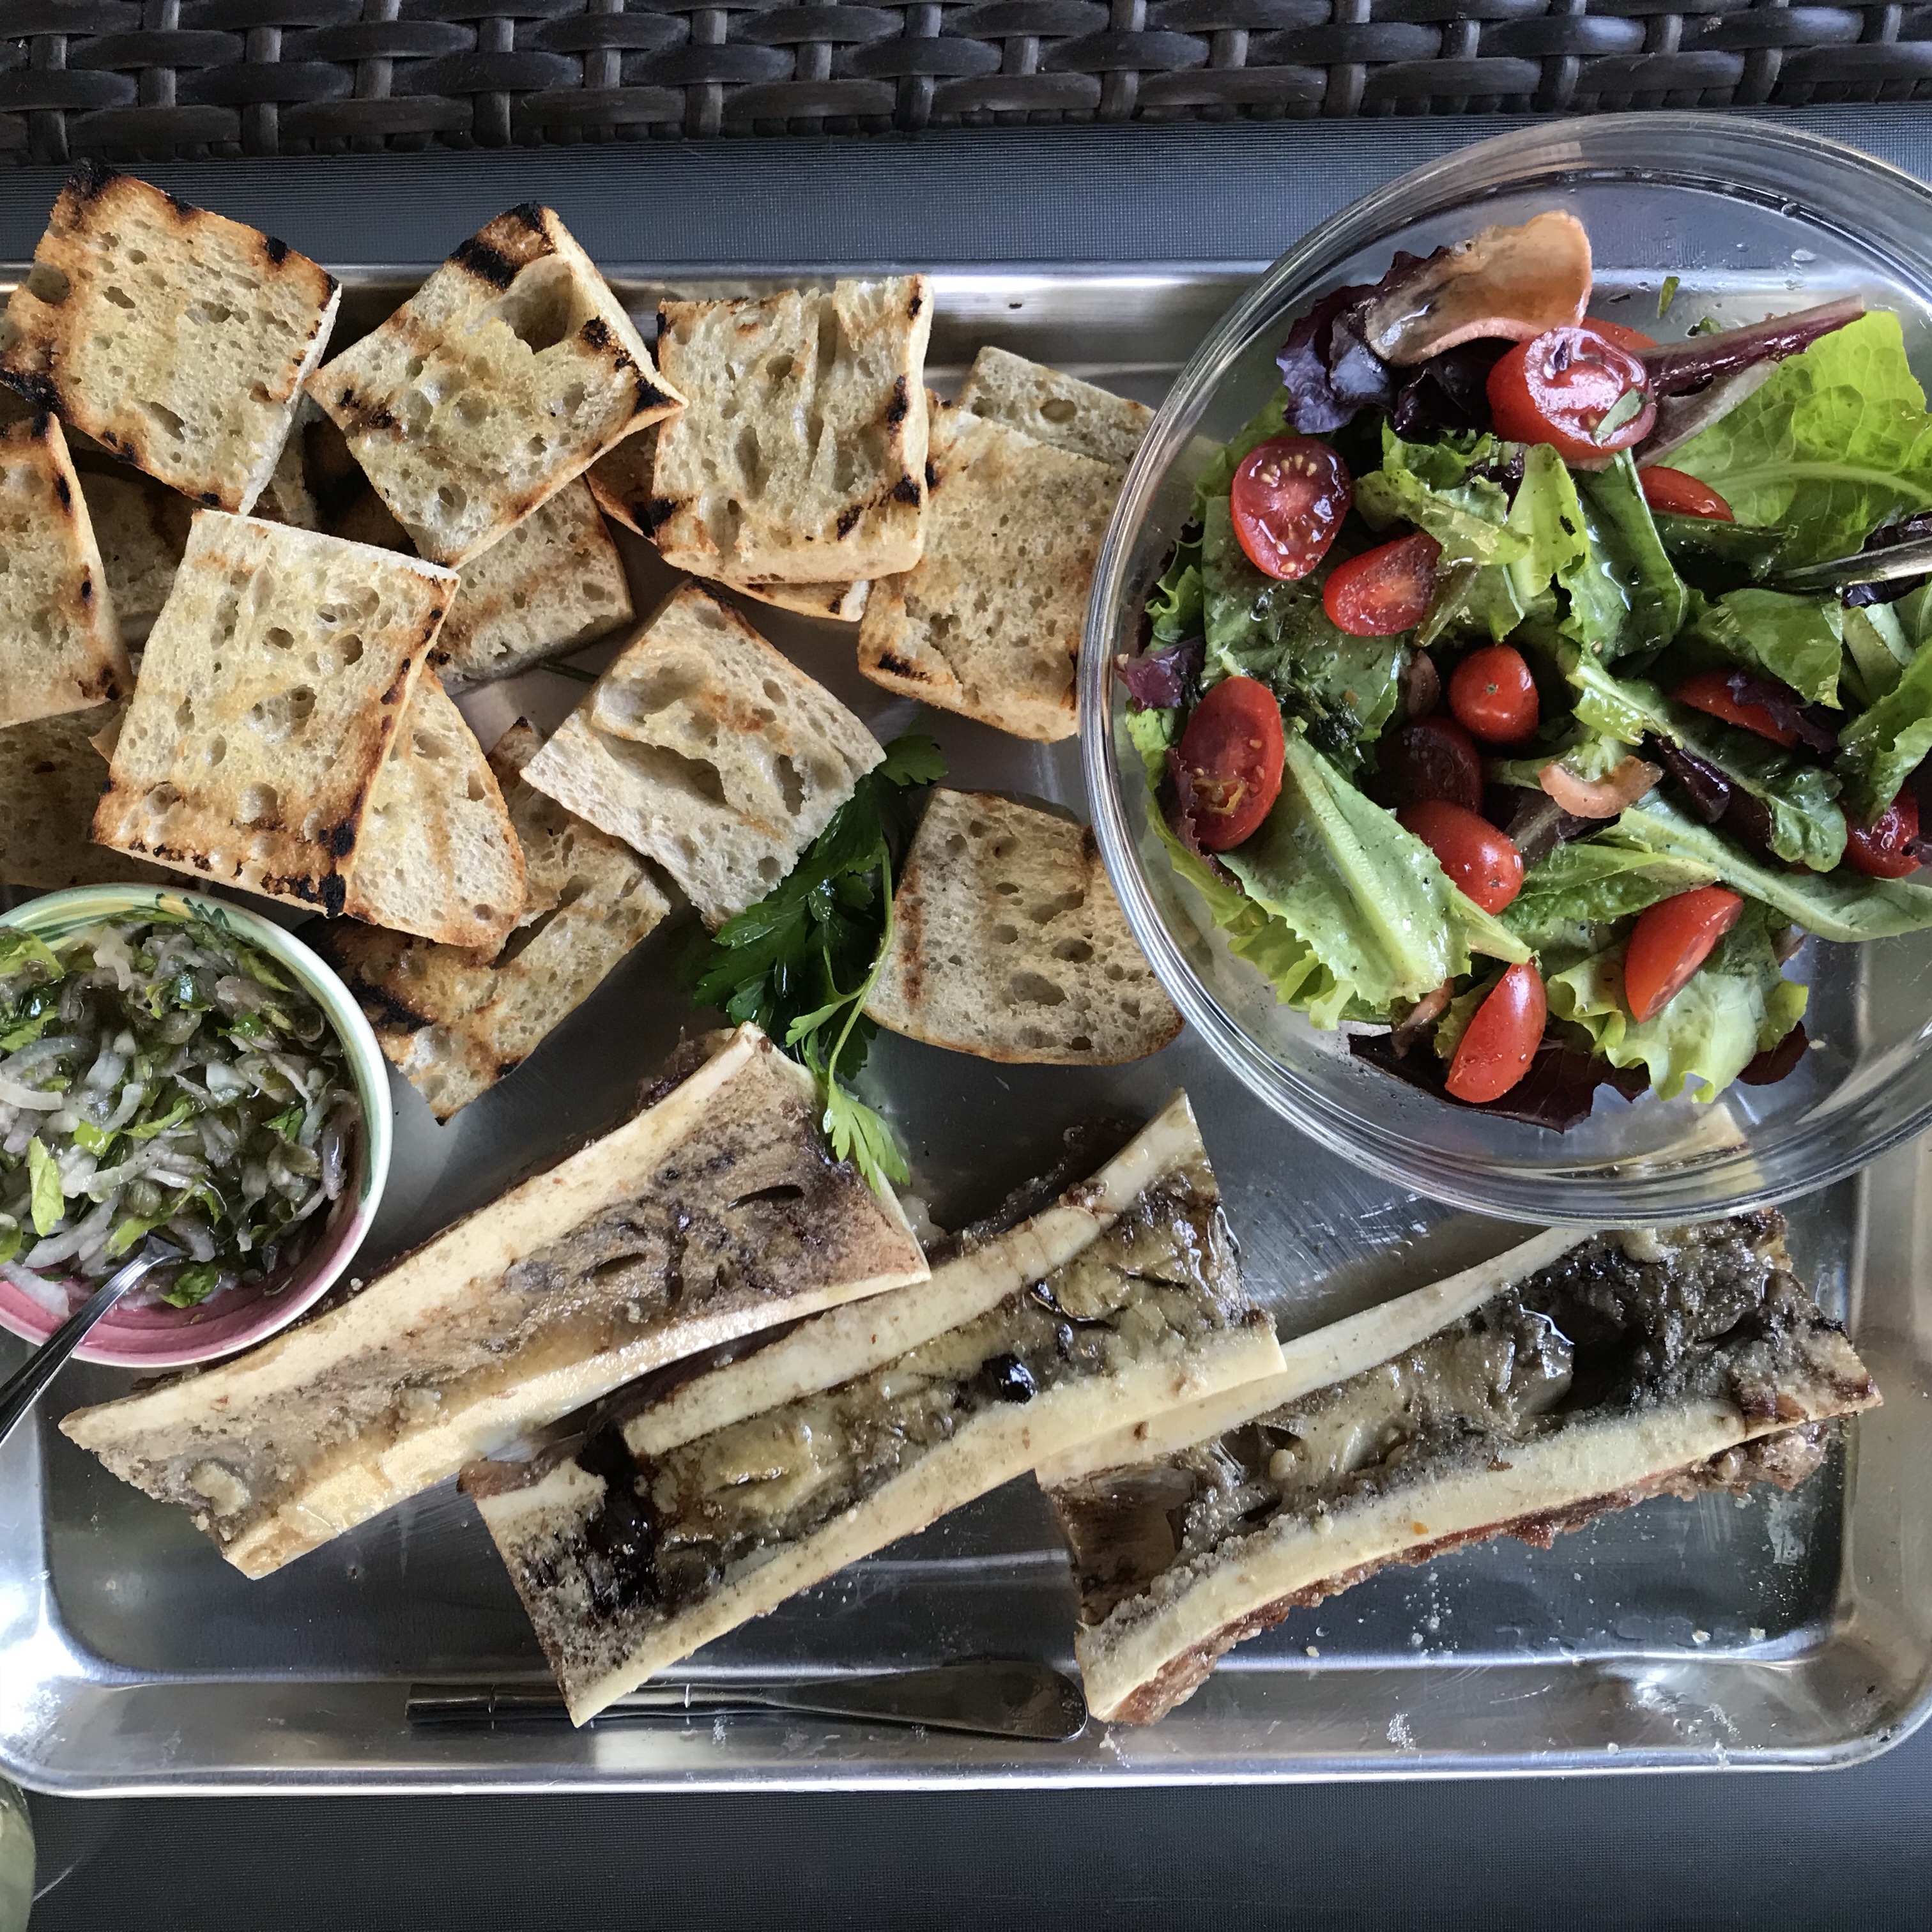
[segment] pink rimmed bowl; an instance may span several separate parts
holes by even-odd
[[[88,886],[48,893],[0,915],[0,928],[19,928],[51,943],[106,920],[201,914],[274,959],[316,1002],[342,1045],[363,1115],[348,1183],[310,1246],[292,1268],[265,1282],[243,1284],[195,1308],[123,1304],[109,1312],[76,1352],[81,1360],[145,1370],[188,1366],[240,1351],[284,1328],[314,1305],[344,1273],[375,1218],[388,1176],[393,1140],[388,1068],[368,1023],[340,980],[308,946],[255,913],[199,894],[160,886]],[[46,1340],[58,1319],[20,1288],[0,1278],[0,1328],[36,1343]]]

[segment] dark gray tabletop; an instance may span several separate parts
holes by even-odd
[[[34,1932],[367,1926],[439,1928],[810,1925],[1162,1927],[1318,1926],[1926,1925],[1932,1910],[1932,1726],[1872,1764],[1839,1774],[1034,1795],[34,1802],[43,1890]],[[898,140],[740,142],[158,166],[154,178],[335,263],[430,260],[511,201],[547,200],[602,258],[668,264],[1089,260],[1258,262],[1379,181],[1513,123],[1460,119],[958,134]],[[1932,113],[1904,106],[1811,110],[1792,117],[1920,175],[1932,175]],[[28,254],[60,177],[25,170],[0,178],[0,260]]]

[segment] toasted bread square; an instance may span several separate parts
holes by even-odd
[[[89,707],[127,695],[134,686],[131,668],[120,639],[108,582],[86,502],[58,420],[44,414],[0,427],[0,727]]]
[[[1130,464],[1154,418],[1148,406],[993,346],[983,346],[975,358],[958,398],[958,407],[986,420],[1000,422],[1053,447],[1090,457],[1123,470]]]
[[[364,909],[356,877],[369,853],[365,821],[382,770],[458,580],[452,572],[382,550],[257,520],[204,511],[196,516],[172,590],[149,636],[141,674],[112,754],[110,788],[95,814],[94,836],[102,842],[174,868],[336,914]],[[434,920],[433,936],[482,944],[508,932],[518,906],[485,921]]]
[[[320,362],[338,308],[340,286],[318,265],[256,230],[187,204],[136,178],[83,163],[61,191],[27,281],[12,295],[0,327],[0,380],[197,503],[241,512],[251,508],[273,472],[286,441],[302,382]]]
[[[662,865],[713,927],[764,896],[780,881],[884,752],[857,718],[772,647],[739,614],[688,584],[661,605],[526,769],[527,782],[584,819]]]
[[[1178,1034],[1182,1022],[1137,946],[1107,879],[1091,830],[1057,814],[998,796],[935,789],[896,892],[892,943],[866,1012],[883,1027],[932,1044],[999,1061],[1083,1065],[1119,1064],[1155,1052]]]
[[[182,494],[131,470],[117,466],[116,470],[81,470],[77,476],[104,568],[119,637],[124,647],[130,648],[143,641],[165,603],[187,542],[194,508]]]
[[[914,572],[874,583],[860,632],[860,669],[880,686],[967,716],[1023,738],[1049,742],[1076,730],[1075,668],[1094,572],[1121,481],[1120,472],[1093,458],[1045,446],[1016,429],[938,404],[934,415],[926,555]]]
[[[838,282],[831,292],[788,290],[765,298],[662,304],[658,351],[668,377],[688,398],[689,407],[659,431],[649,513],[652,535],[674,568],[734,584],[851,582],[910,568],[920,556],[926,488],[928,411],[922,374],[933,304],[928,278],[919,275]]]
[[[356,460],[423,556],[455,566],[484,550],[625,437],[678,409],[682,398],[658,372],[641,337],[602,277],[552,210],[526,203],[499,217],[459,248],[388,320],[314,375],[308,389],[342,430]]]
[[[577,818],[523,781],[520,773],[541,742],[534,728],[519,720],[490,752],[489,764],[502,790],[526,863],[525,908],[517,930],[494,956],[351,924],[331,928],[320,944],[363,1006],[386,1055],[423,1094],[439,1121],[446,1120],[514,1069],[596,988],[620,960],[655,928],[670,908],[644,862],[622,843]]]
[[[103,706],[0,728],[0,884],[56,890],[77,885],[136,881],[166,882],[167,872],[91,842],[92,818],[108,778],[108,765],[91,740],[111,722],[115,706]]]
[[[585,478],[604,514],[640,536],[649,536],[652,525],[650,510],[657,434],[653,428],[628,440],[597,460]],[[712,579],[753,599],[806,615],[855,623],[862,614],[869,588],[867,581],[802,584],[775,581],[740,584],[724,578]]]

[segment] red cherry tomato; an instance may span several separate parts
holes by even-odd
[[[1331,572],[1323,588],[1324,610],[1336,627],[1352,636],[1391,636],[1414,628],[1427,614],[1435,594],[1436,562],[1441,554],[1440,543],[1425,532],[1417,532],[1342,562]]]
[[[1190,775],[1196,800],[1197,834],[1203,848],[1216,851],[1233,849],[1252,835],[1272,808],[1281,790],[1285,759],[1285,734],[1279,706],[1268,688],[1252,678],[1229,677],[1213,688],[1192,712],[1177,748],[1180,762]]]
[[[1487,394],[1496,434],[1514,442],[1548,443],[1568,460],[1584,460],[1606,457],[1639,443],[1650,431],[1656,412],[1654,400],[1645,393],[1648,376],[1639,358],[1588,326],[1554,329],[1506,352],[1494,365],[1487,380]],[[1598,440],[1603,419],[1632,391],[1643,395],[1640,409]]]
[[[1326,443],[1311,436],[1284,436],[1263,442],[1250,453],[1234,474],[1230,507],[1235,532],[1244,551],[1258,568],[1276,578],[1299,579],[1319,566],[1352,504],[1352,481],[1340,457]]]
[[[1715,885],[1696,887],[1654,904],[1641,914],[1626,948],[1624,965],[1624,1001],[1634,1018],[1642,1023],[1655,1016],[1694,974],[1720,939],[1737,923],[1744,903],[1738,894]]]
[[[1446,799],[1430,797],[1404,807],[1397,814],[1400,822],[1430,848],[1451,880],[1483,910],[1493,914],[1504,910],[1521,890],[1524,868],[1520,852],[1508,836],[1467,808]]]
[[[1920,862],[1909,848],[1918,839],[1920,819],[1917,800],[1910,790],[1904,790],[1870,824],[1850,826],[1844,862],[1863,875],[1882,878],[1902,878],[1917,872]]]
[[[1798,743],[1798,734],[1764,706],[1739,698],[1731,687],[1732,673],[1719,669],[1698,673],[1678,686],[1672,694],[1676,701],[1732,725],[1740,727],[1788,749]]]
[[[1458,1043],[1445,1082],[1448,1092],[1454,1097],[1471,1103],[1497,1100],[1517,1084],[1528,1070],[1544,1030],[1547,1012],[1546,991],[1534,963],[1525,962],[1510,966],[1496,988],[1480,1005]]]
[[[1459,664],[1450,680],[1450,707],[1454,717],[1479,741],[1490,746],[1507,746],[1520,742],[1535,730],[1540,716],[1538,693],[1526,661],[1519,651],[1508,644],[1496,644],[1473,651]]]
[[[1600,335],[1616,346],[1637,356],[1660,346],[1655,339],[1642,332],[1613,321],[1586,316],[1582,326]]]
[[[1451,718],[1436,715],[1416,718],[1387,736],[1379,747],[1379,773],[1393,801],[1400,807],[1432,798],[1447,799],[1474,812],[1481,806],[1483,792],[1480,754],[1469,734]]]
[[[1653,510],[1725,521],[1736,521],[1731,507],[1721,495],[1689,473],[1663,466],[1652,466],[1639,470],[1638,475],[1644,498]]]

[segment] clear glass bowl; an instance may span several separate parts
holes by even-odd
[[[1197,896],[1175,875],[1152,830],[1142,763],[1126,736],[1115,656],[1136,649],[1143,602],[1187,515],[1193,479],[1210,452],[1261,406],[1278,381],[1274,358],[1292,319],[1335,286],[1376,280],[1398,248],[1420,254],[1552,206],[1569,209],[1589,230],[1598,271],[1594,313],[1669,336],[1709,313],[1729,325],[1852,292],[1898,311],[1922,381],[1932,369],[1932,194],[1913,178],[1835,143],[1777,124],[1705,113],[1659,112],[1558,122],[1478,144],[1391,182],[1298,242],[1226,316],[1176,380],[1126,482],[1101,557],[1084,636],[1080,698],[1082,760],[1100,850],[1131,926],[1170,995],[1229,1067],[1288,1124],[1367,1169],[1418,1192],[1480,1211],[1534,1222],[1639,1224],[1696,1218],[1796,1196],[1842,1178],[1932,1120],[1932,931],[1854,947],[1810,940],[1786,970],[1810,985],[1810,1052],[1795,1073],[1772,1088],[1733,1087],[1714,1104],[1624,1100],[1602,1089],[1592,1118],[1563,1136],[1461,1108],[1406,1086],[1351,1058],[1344,1033],[1317,1030],[1220,940]],[[1672,274],[1682,284],[1666,324],[1656,320],[1660,284]]]

